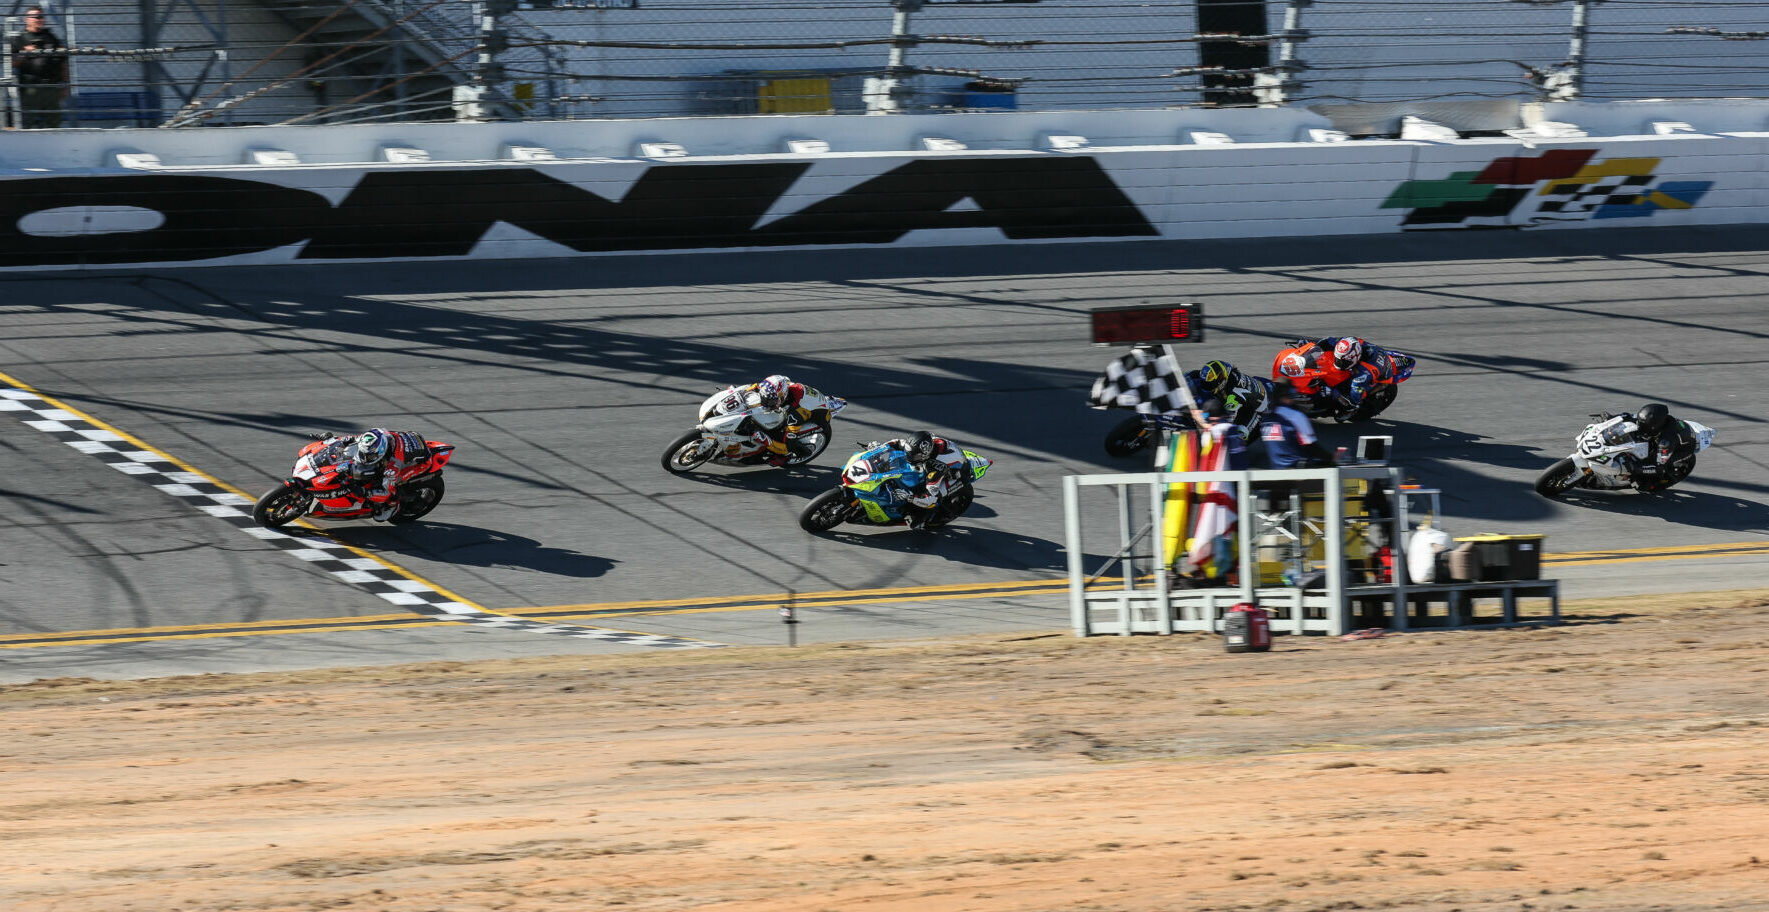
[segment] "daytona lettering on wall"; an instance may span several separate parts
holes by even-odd
[[[914,230],[962,228],[996,229],[1007,240],[1158,236],[1157,229],[1091,157],[1050,157],[924,160],[908,162],[762,225],[761,221],[805,173],[809,162],[651,166],[617,202],[533,169],[387,170],[366,172],[337,206],[317,192],[242,178],[163,174],[35,178],[0,181],[0,267],[54,266],[197,261],[261,252],[305,242],[299,260],[377,259],[467,256],[495,224],[505,223],[580,252],[893,243]],[[157,226],[102,233],[31,233],[20,226],[35,214],[68,209],[150,210],[162,216]]]

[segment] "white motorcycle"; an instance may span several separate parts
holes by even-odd
[[[1648,442],[1638,439],[1638,428],[1628,415],[1592,414],[1599,422],[1588,425],[1576,439],[1576,452],[1550,466],[1535,482],[1535,491],[1545,497],[1556,498],[1576,488],[1596,490],[1618,490],[1639,486],[1631,471],[1632,466],[1644,464],[1651,456]],[[1693,450],[1675,457],[1663,467],[1663,472],[1651,490],[1659,490],[1685,479],[1695,466],[1696,454],[1711,445],[1715,431],[1694,421],[1683,421],[1695,441]]]
[[[660,460],[664,470],[677,475],[687,474],[706,463],[729,466],[747,466],[767,463],[770,453],[766,443],[755,439],[759,427],[749,411],[760,406],[759,394],[729,386],[706,399],[699,411],[699,425],[671,442]],[[827,421],[788,425],[785,435],[790,450],[785,465],[799,465],[813,460],[827,448],[831,440],[832,428]],[[847,404],[844,399],[825,395],[819,404],[805,406],[812,409],[826,408],[831,419]]]

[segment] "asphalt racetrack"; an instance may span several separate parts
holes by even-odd
[[[1769,584],[1769,516],[1763,407],[1769,333],[1769,229],[1701,228],[1541,232],[1455,232],[1341,239],[874,250],[158,271],[108,275],[14,274],[0,277],[0,391],[0,434],[0,683],[61,676],[124,677],[578,652],[904,637],[1068,627],[1060,482],[1065,474],[1136,471],[1147,463],[1105,457],[1100,439],[1124,413],[1087,410],[1083,397],[1112,351],[1087,345],[1086,311],[1104,306],[1201,300],[1208,308],[1208,342],[1181,352],[1265,371],[1285,338],[1353,332],[1420,358],[1395,407],[1365,432],[1393,434],[1396,461],[1442,495],[1450,532],[1546,532],[1546,575],[1563,579],[1563,597],[1739,588]],[[304,556],[226,520],[226,488],[254,497],[280,481],[308,429],[358,430],[371,424],[410,429],[457,445],[444,503],[424,521],[405,527],[333,524],[334,552]],[[857,529],[818,539],[797,528],[798,509],[831,484],[851,445],[926,426],[995,459],[971,514],[940,534]],[[686,479],[664,474],[658,457],[713,389],[778,371],[850,400],[830,453],[801,471],[709,469]],[[1550,504],[1529,487],[1597,409],[1636,408],[1650,398],[1719,430],[1690,480],[1658,497],[1589,494]],[[389,579],[395,590],[453,607],[415,614],[368,579]],[[122,456],[72,448],[63,438],[111,439]],[[1351,444],[1359,430],[1326,425],[1328,445]],[[785,627],[778,611],[788,593],[802,623]]]

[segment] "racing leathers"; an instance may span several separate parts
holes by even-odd
[[[1262,418],[1274,406],[1273,381],[1242,374],[1242,382],[1220,397],[1228,418],[1238,431],[1243,439],[1250,438]]]
[[[911,497],[905,505],[905,514],[912,529],[922,529],[934,515],[941,500],[957,490],[966,482],[967,461],[960,448],[945,438],[933,436],[933,452],[925,462],[916,462],[912,445],[908,439],[898,438],[887,441],[886,445],[903,452],[910,461],[922,472],[923,484],[911,492]]]
[[[1645,493],[1656,491],[1674,482],[1678,476],[1672,474],[1673,464],[1694,454],[1696,445],[1695,437],[1684,422],[1669,416],[1659,433],[1655,435],[1636,425],[1635,437],[1649,445],[1644,459],[1633,460],[1632,474],[1636,488]]]
[[[429,458],[429,449],[423,438],[414,432],[376,429],[385,435],[388,443],[386,457],[371,475],[362,476],[352,473],[347,484],[350,490],[365,501],[373,510],[373,520],[380,522],[390,521],[399,512],[401,495],[399,486],[417,474]],[[350,437],[340,439],[328,434],[323,438],[329,446],[347,445],[360,438]]]
[[[1397,383],[1410,377],[1415,364],[1413,357],[1382,348],[1357,337],[1324,337],[1317,340],[1297,339],[1278,357],[1273,376],[1278,379],[1287,379],[1301,396],[1319,404],[1329,406],[1335,415],[1343,418],[1355,414],[1374,388],[1381,385]],[[1335,352],[1346,343],[1355,343],[1354,350],[1359,352],[1357,361],[1347,366],[1336,363]]]
[[[810,447],[787,435],[793,428],[808,424],[820,425],[826,434],[830,431],[830,404],[827,396],[803,383],[786,383],[776,405],[769,407],[760,396],[764,380],[738,388],[748,408],[747,413],[757,429],[751,434],[754,442],[767,448],[770,454],[768,460],[771,465],[783,466],[792,458],[805,455]]]

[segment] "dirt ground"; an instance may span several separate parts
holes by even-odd
[[[1564,627],[1411,633],[1364,640],[1281,637],[1270,654],[1228,654],[1212,636],[1077,639],[1057,631],[930,642],[723,650],[107,683],[64,679],[0,688],[0,908],[16,912],[147,912],[348,908],[405,912],[572,910],[1232,910],[1769,910],[1769,589],[1691,597],[1625,599],[1570,605]]]

